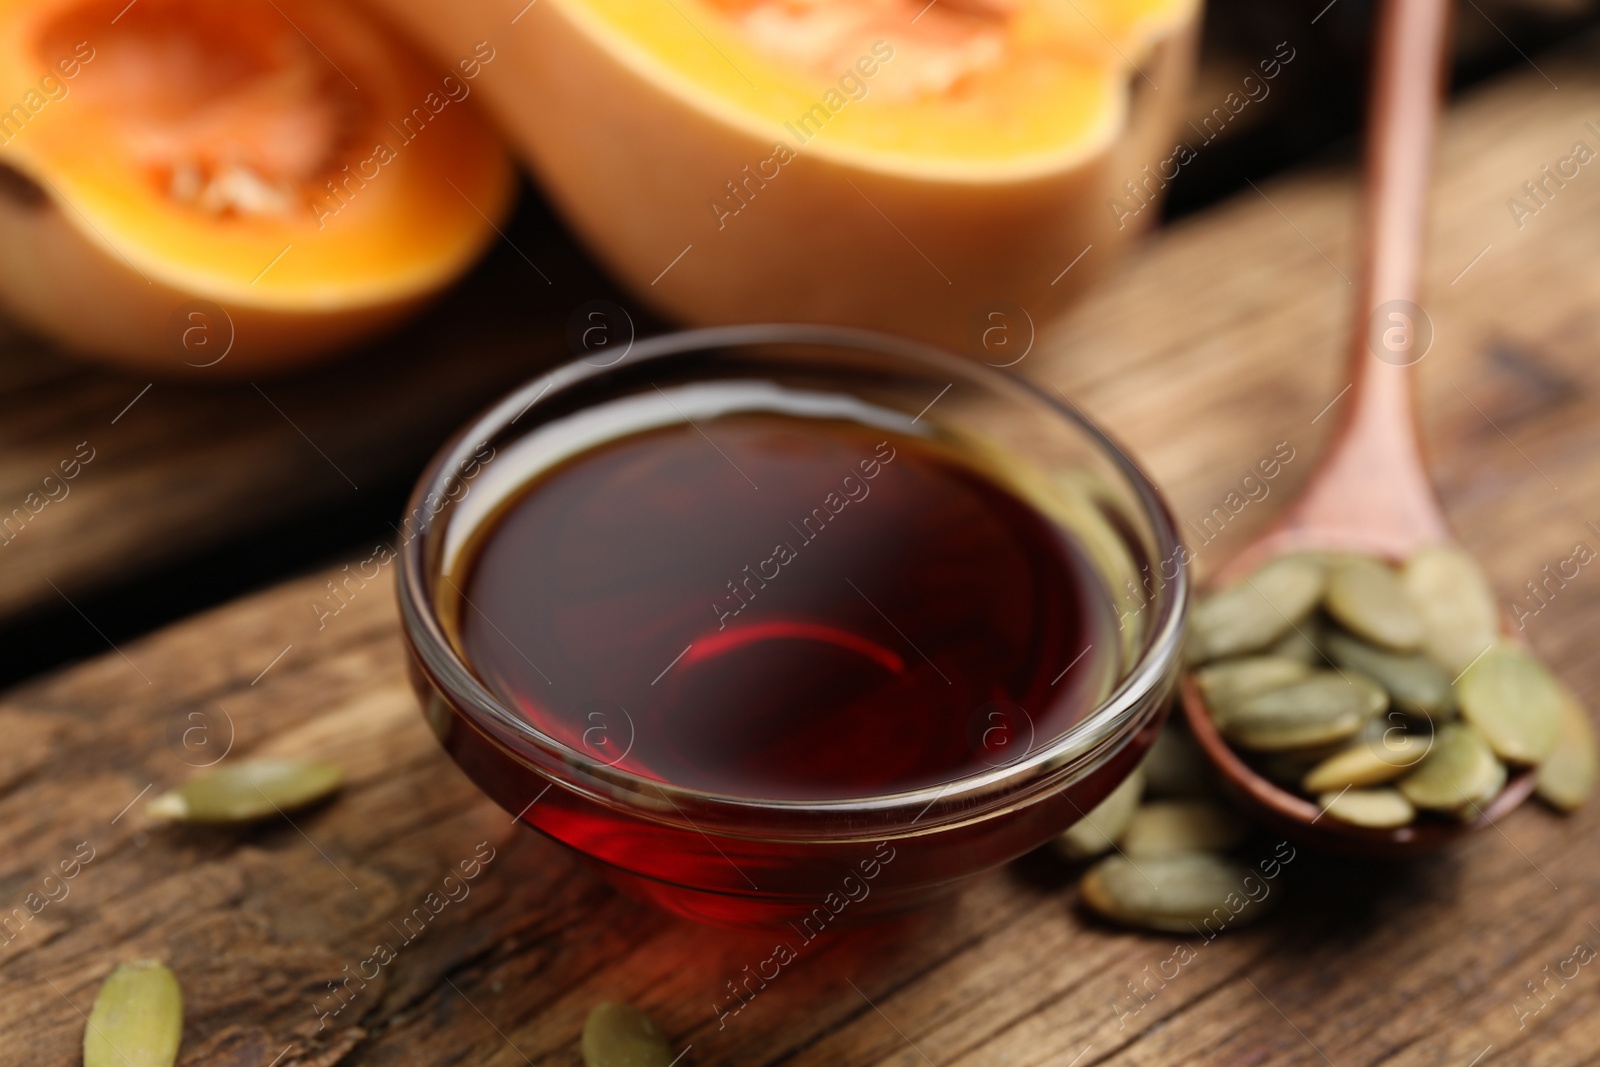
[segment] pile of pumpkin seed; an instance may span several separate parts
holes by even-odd
[[[1300,554],[1274,558],[1238,584],[1208,597],[1194,612],[1184,659],[1195,671],[1201,697],[1220,734],[1266,778],[1315,800],[1327,817],[1366,827],[1397,828],[1424,816],[1473,820],[1504,787],[1511,769],[1536,768],[1538,796],[1561,812],[1582,804],[1595,782],[1597,762],[1594,730],[1582,705],[1525,647],[1502,639],[1494,594],[1473,560],[1458,547],[1434,546],[1419,550],[1398,567],[1368,555]]]
[[[1494,595],[1474,561],[1457,547],[1422,548],[1398,568],[1366,555],[1300,554],[1273,559],[1237,585],[1208,597],[1195,610],[1184,655],[1219,733],[1263,776],[1314,799],[1329,819],[1388,829],[1422,818],[1473,819],[1502,790],[1512,768],[1534,768],[1539,798],[1563,813],[1580,807],[1593,788],[1600,765],[1594,728],[1579,700],[1524,648],[1501,638]],[[1253,868],[1237,858],[1249,825],[1221,799],[1211,768],[1180,721],[1169,721],[1140,768],[1055,842],[1056,851],[1074,862],[1095,860],[1079,883],[1083,904],[1112,921],[1155,930],[1189,932],[1222,916],[1234,928],[1265,914],[1271,895],[1237,908],[1246,888],[1276,876],[1271,858]]]
[[[1185,729],[1170,721],[1141,765],[1104,800],[1055,840],[1055,849],[1070,862],[1099,859],[1080,879],[1081,900],[1088,908],[1113,921],[1154,930],[1189,933],[1209,921],[1214,930],[1219,918],[1230,928],[1245,925],[1266,912],[1269,896],[1238,907],[1248,889],[1263,882],[1253,869],[1231,856],[1248,839],[1249,824],[1220,799],[1209,767]]]

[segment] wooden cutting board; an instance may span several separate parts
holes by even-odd
[[[716,933],[667,918],[615,895],[571,857],[483,799],[438,750],[404,684],[390,576],[385,572],[320,629],[312,605],[329,575],[317,574],[232,604],[8,693],[0,710],[0,920],[0,1039],[8,1065],[73,1063],[96,987],[118,961],[157,955],[175,967],[188,1001],[183,1061],[251,1067],[345,1064],[575,1065],[583,1016],[600,999],[627,999],[651,1011],[690,1065],[780,1065],[1409,1064],[1580,1063],[1600,1044],[1600,857],[1596,806],[1566,820],[1530,806],[1444,855],[1402,867],[1360,866],[1294,852],[1273,881],[1260,923],[1209,940],[1116,931],[1077,909],[1072,870],[1036,856],[980,881],[944,908],[904,926],[813,945],[735,1016],[717,1021],[731,982],[772,952],[771,938]],[[1426,432],[1450,514],[1506,599],[1524,598],[1527,638],[1591,704],[1600,703],[1600,574],[1591,565],[1534,601],[1524,589],[1600,539],[1600,269],[1600,164],[1585,165],[1519,226],[1506,202],[1581,142],[1600,150],[1600,48],[1592,40],[1458,102],[1441,155],[1425,298],[1438,338],[1421,367]],[[1347,384],[1338,365],[1351,291],[1352,177],[1341,168],[1276,181],[1164,233],[1012,371],[1063,389],[1112,430],[1164,485],[1208,567],[1248,540],[1307,475]],[[349,788],[322,808],[248,831],[183,831],[148,825],[140,803],[222,752],[331,759],[349,770]],[[460,864],[491,855],[465,894],[421,927],[404,921]],[[1263,500],[1231,494],[1250,467],[1284,442],[1294,455]],[[382,941],[395,957],[343,1003],[328,984],[365,967]],[[1255,845],[1263,857],[1288,855],[1270,837]]]

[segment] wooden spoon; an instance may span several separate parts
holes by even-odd
[[[1449,0],[1384,0],[1380,16],[1369,118],[1365,184],[1364,261],[1347,358],[1352,384],[1333,443],[1297,500],[1261,538],[1244,550],[1214,577],[1219,586],[1235,583],[1272,556],[1303,550],[1356,551],[1401,561],[1419,547],[1451,540],[1451,532],[1423,462],[1412,394],[1412,365],[1425,354],[1426,317],[1416,305],[1431,159],[1444,77]],[[1533,772],[1518,773],[1473,823],[1425,820],[1391,830],[1360,827],[1324,816],[1316,804],[1265,779],[1244,762],[1216,731],[1191,672],[1180,683],[1184,712],[1197,742],[1220,774],[1229,792],[1259,819],[1300,842],[1347,854],[1393,858],[1423,852],[1498,819],[1527,799],[1534,786]]]

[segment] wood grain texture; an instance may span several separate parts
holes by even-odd
[[[660,916],[613,894],[560,848],[515,827],[438,752],[406,689],[387,573],[319,631],[310,604],[327,576],[317,574],[211,612],[6,695],[0,718],[0,903],[9,914],[85,841],[96,857],[0,949],[0,1025],[7,1064],[73,1063],[93,991],[118,961],[149,954],[170,960],[188,997],[185,1062],[261,1067],[271,1064],[575,1065],[583,1015],[601,998],[627,999],[652,1012],[689,1064],[881,1067],[1134,1064],[1476,1065],[1587,1063],[1600,1040],[1600,968],[1567,963],[1579,943],[1600,944],[1596,806],[1565,820],[1532,806],[1442,855],[1401,867],[1350,865],[1299,852],[1271,884],[1270,911],[1257,925],[1210,940],[1119,932],[1077,910],[1070,869],[1036,856],[982,881],[940,910],[902,926],[814,944],[722,1028],[714,1015],[730,981],[771,952],[771,939],[714,933]],[[1450,517],[1507,600],[1582,542],[1600,546],[1600,366],[1592,357],[1600,332],[1600,172],[1585,168],[1518,230],[1504,202],[1581,139],[1600,148],[1600,48],[1593,43],[1460,101],[1447,119],[1423,298],[1438,334],[1419,381],[1427,442]],[[1304,479],[1333,420],[1319,414],[1340,395],[1353,226],[1352,175],[1340,169],[1275,182],[1163,234],[1016,369],[1069,392],[1152,470],[1211,569],[1249,539]],[[131,801],[192,774],[181,730],[209,716],[216,745],[232,731],[232,754],[298,754],[343,764],[351,784],[324,807],[244,832],[178,831],[147,826]],[[1600,576],[1586,568],[1527,619],[1526,637],[1591,704],[1599,703]],[[1208,544],[1199,526],[1261,457],[1286,440],[1296,451],[1265,500],[1243,507]],[[486,869],[408,945],[397,927],[483,841],[496,852]],[[398,955],[335,1016],[328,985],[388,940]]]
[[[0,619],[10,619],[65,595],[76,599],[273,524],[283,524],[345,504],[359,492],[382,492],[409,481],[434,449],[459,423],[512,385],[571,355],[565,336],[568,317],[583,301],[615,295],[538,204],[528,204],[483,265],[429,312],[349,358],[287,377],[244,382],[154,380],[75,363],[0,320]],[[59,464],[92,455],[63,486]],[[553,281],[548,285],[533,263],[542,263]]]

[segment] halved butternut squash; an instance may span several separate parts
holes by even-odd
[[[1156,212],[1126,207],[1153,201],[1166,180],[1151,174],[1173,153],[1169,137],[1190,77],[1199,0],[535,0],[373,0],[446,56],[479,38],[492,37],[506,58],[484,78],[483,94],[563,213],[611,269],[652,305],[693,323],[760,319],[838,322],[884,327],[971,347],[995,308],[1046,318]]]
[[[0,0],[0,246],[0,300],[10,313],[73,350],[155,372],[244,374],[296,365],[383,327],[458,276],[481,252],[514,196],[513,171],[495,134],[469,98],[494,49],[467,50],[460,64],[438,70],[365,12],[328,0]]]

